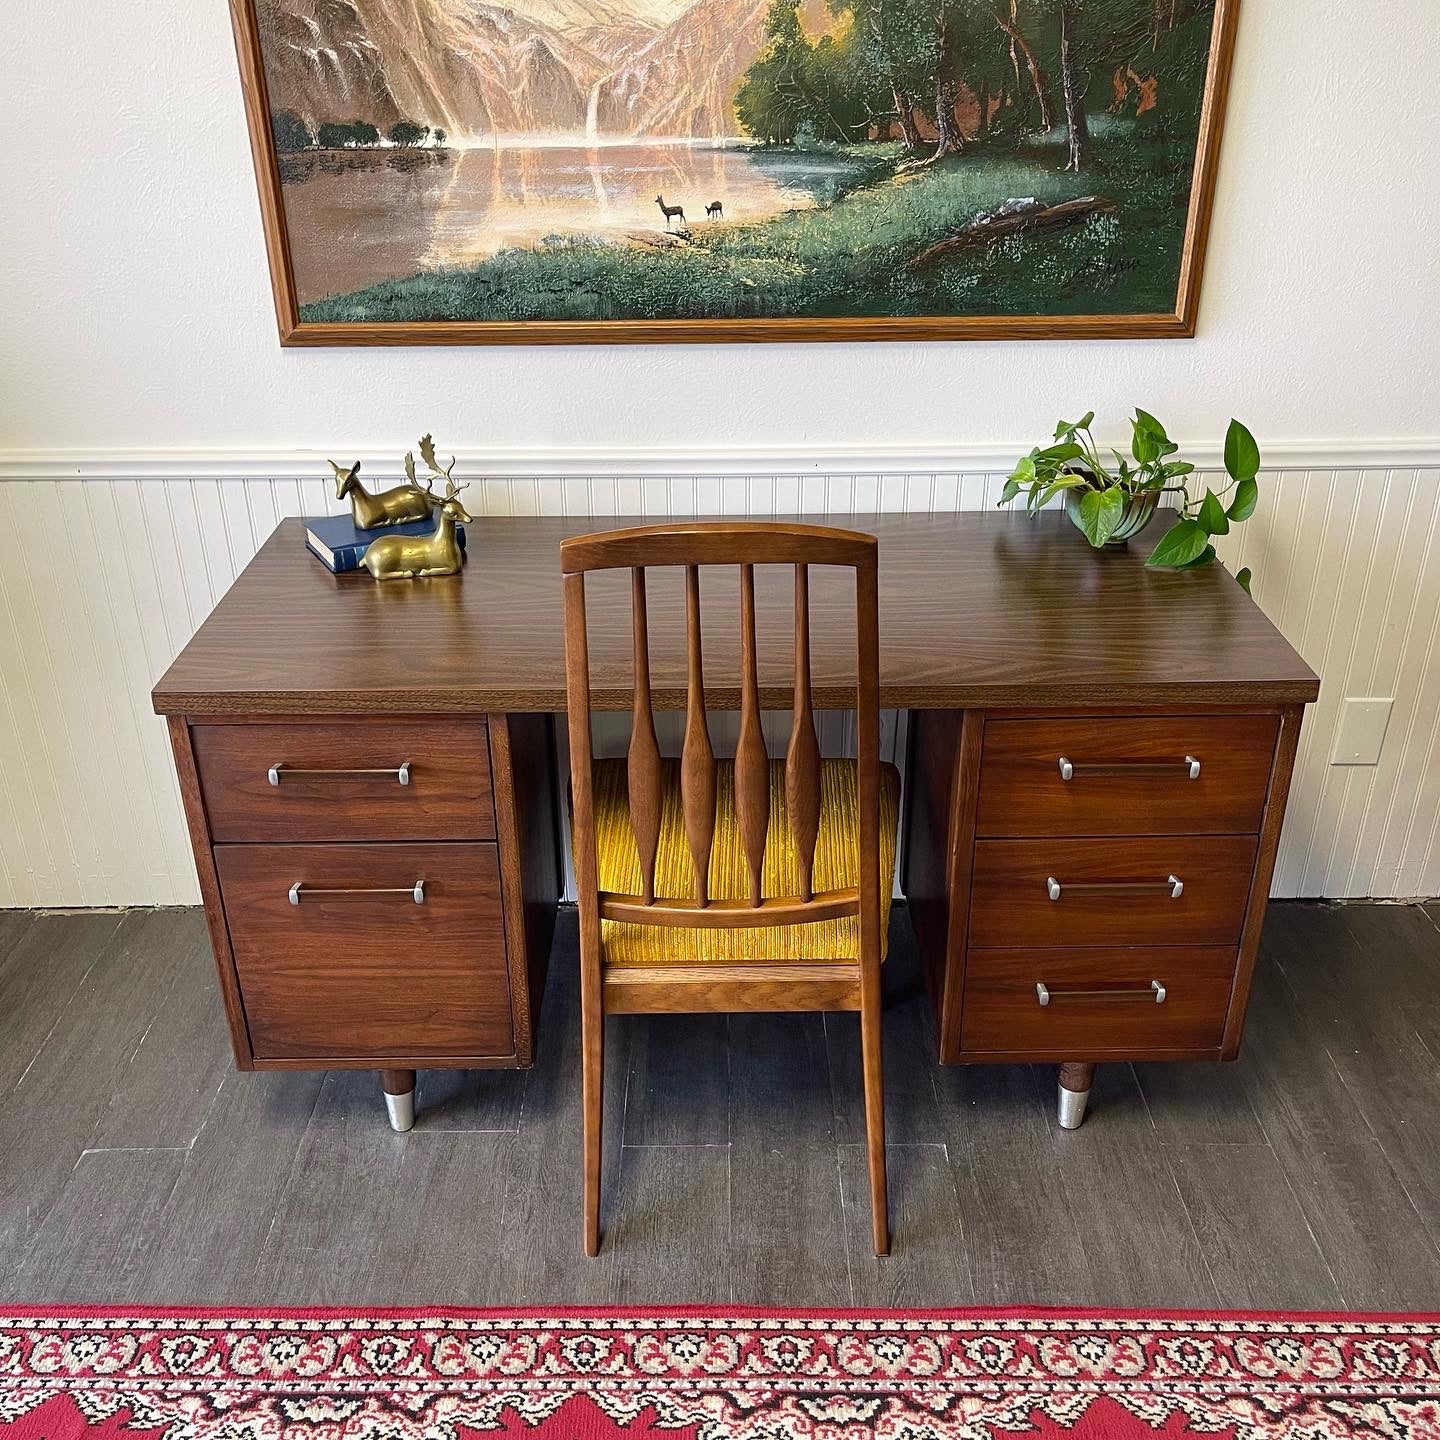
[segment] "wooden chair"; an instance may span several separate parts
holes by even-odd
[[[881,1048],[881,966],[894,867],[899,778],[879,757],[877,543],[873,536],[835,529],[780,523],[689,522],[575,537],[561,544],[574,845],[579,913],[582,999],[585,1253],[598,1254],[602,1126],[603,1018],[606,1013],[859,1010],[874,1250],[888,1254]],[[809,568],[814,564],[855,571],[857,760],[822,760],[813,718],[809,623]],[[630,569],[633,640],[633,717],[628,759],[596,762],[591,753],[591,685],[585,578],[590,571]],[[708,565],[740,567],[740,725],[734,762],[716,762],[709,734],[702,663],[700,570]],[[755,565],[794,566],[794,718],[785,762],[770,762],[762,732],[756,649]],[[686,609],[686,727],[679,763],[661,759],[652,710],[646,569],[684,566]]]

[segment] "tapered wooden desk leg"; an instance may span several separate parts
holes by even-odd
[[[1067,1062],[1060,1065],[1058,1097],[1058,1119],[1061,1127],[1067,1129],[1078,1129],[1084,1119],[1090,1090],[1093,1083],[1095,1068],[1094,1063],[1076,1062]]]
[[[380,1076],[391,1127],[398,1132],[408,1132],[413,1126],[415,1118],[415,1098],[416,1072],[412,1070],[381,1070]]]

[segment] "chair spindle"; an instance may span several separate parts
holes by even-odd
[[[815,728],[812,703],[809,616],[808,565],[795,564],[794,684],[792,729],[786,756],[785,777],[787,807],[797,855],[800,899],[806,904],[813,900],[813,867],[819,828],[821,802],[820,783],[820,750]]]
[[[741,712],[734,767],[736,816],[749,872],[751,906],[759,907],[762,901],[762,876],[769,817],[769,761],[762,725],[758,693],[758,673],[753,564],[740,565],[741,593]]]
[[[706,718],[702,657],[699,567],[686,565],[687,661],[687,715],[681,767],[681,800],[687,838],[693,861],[697,909],[708,906],[708,869],[713,844],[716,807],[716,766]]]
[[[663,777],[662,760],[653,718],[648,650],[648,621],[645,570],[637,566],[632,569],[632,600],[634,695],[631,736],[627,759],[628,805],[641,867],[644,903],[651,906],[655,900],[655,871],[661,825]]]

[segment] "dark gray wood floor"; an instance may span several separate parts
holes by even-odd
[[[1083,1130],[1063,1134],[1053,1123],[1053,1068],[938,1069],[907,922],[899,913],[887,972],[886,1063],[895,1254],[883,1262],[870,1254],[854,1017],[760,1016],[611,1019],[608,1042],[606,1246],[597,1261],[580,1255],[578,1207],[578,1060],[573,916],[562,924],[541,1026],[541,1060],[533,1071],[424,1074],[416,1130],[391,1134],[372,1073],[233,1073],[201,917],[189,911],[0,916],[0,1297],[18,1301],[389,1304],[732,1301],[786,1305],[1087,1303],[1117,1305],[1407,1309],[1440,1305],[1440,908],[1273,905],[1242,1059],[1230,1066],[1106,1066]]]

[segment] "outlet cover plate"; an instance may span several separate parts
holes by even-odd
[[[1335,765],[1373,765],[1378,763],[1393,704],[1393,698],[1347,697],[1343,702],[1331,763]]]

